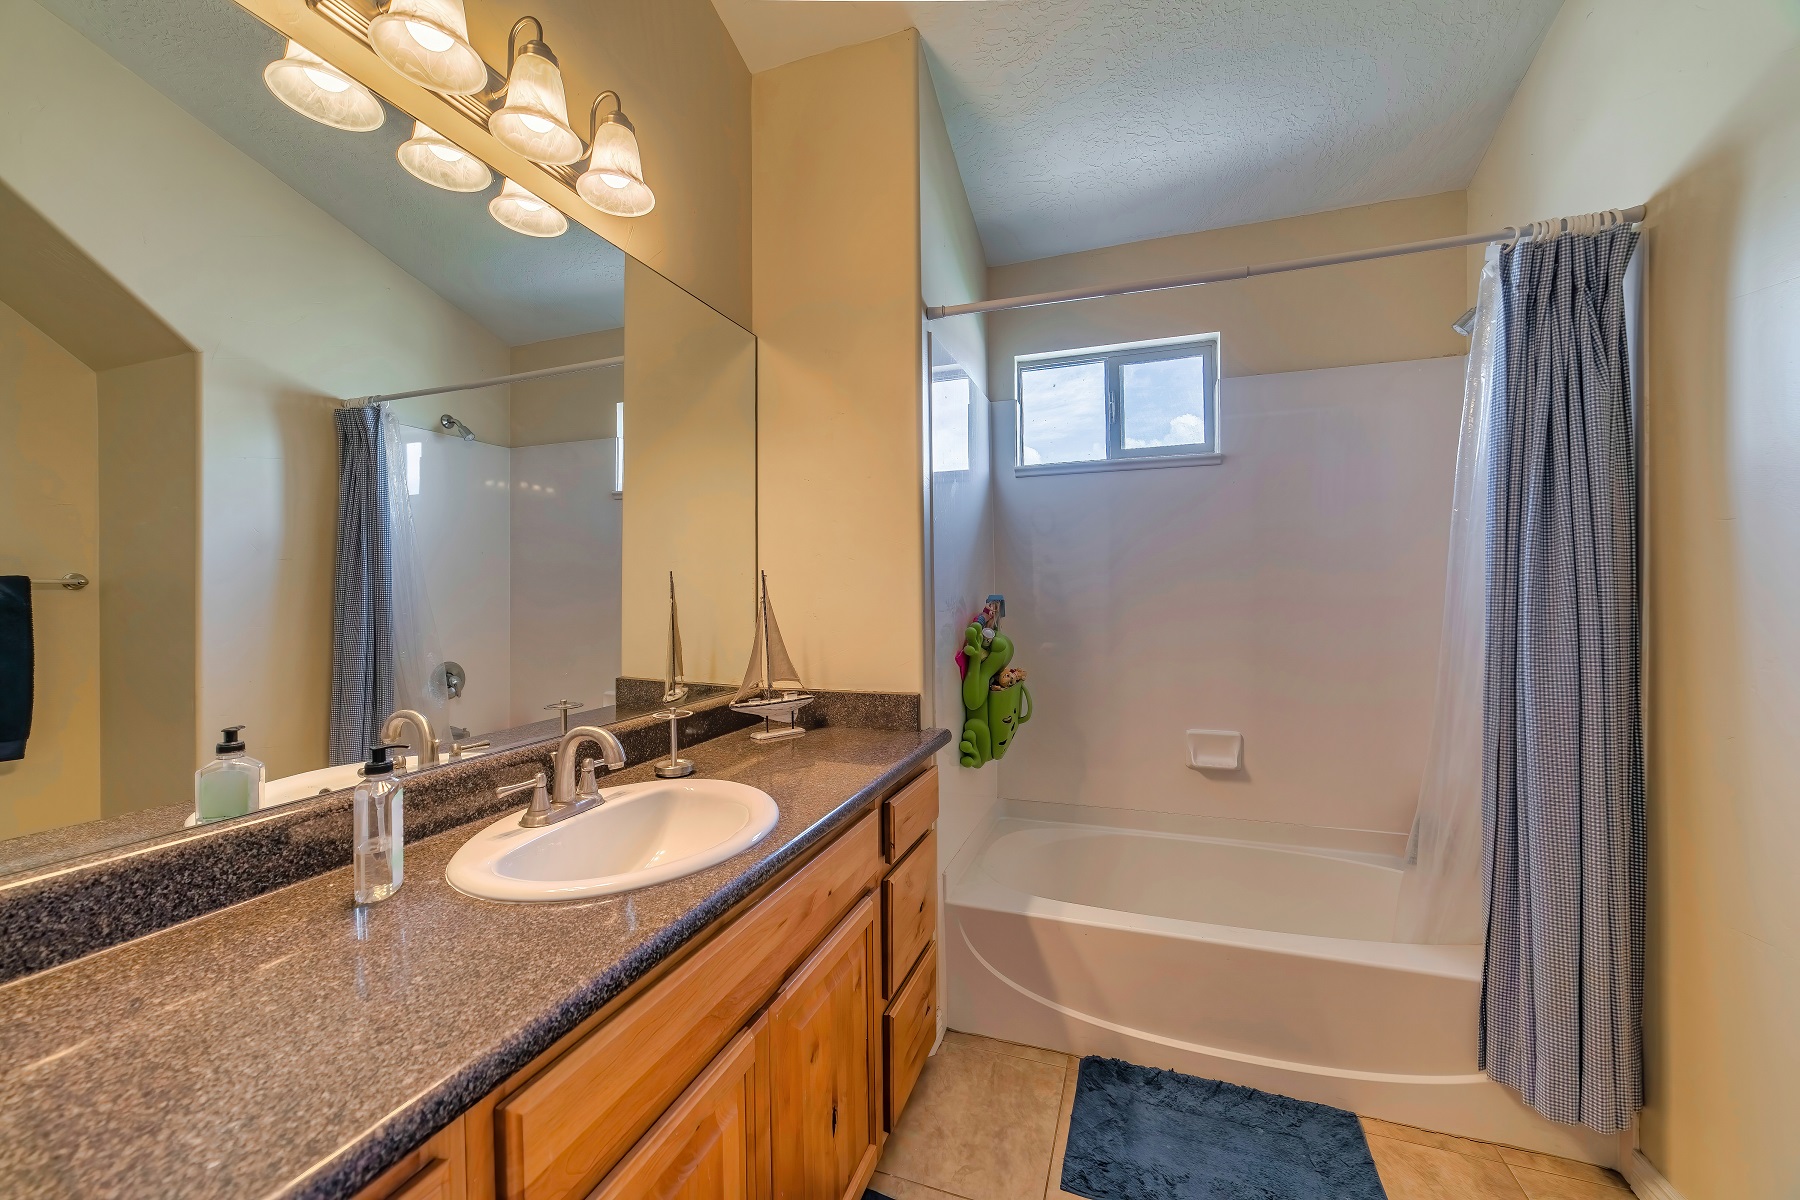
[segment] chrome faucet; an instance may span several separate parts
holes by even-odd
[[[497,789],[497,795],[503,799],[528,788],[533,790],[532,800],[520,820],[521,828],[537,828],[566,819],[605,803],[596,779],[596,760],[590,757],[581,760],[579,784],[576,776],[578,751],[584,742],[598,743],[602,761],[609,772],[625,767],[626,759],[622,745],[612,733],[594,726],[580,726],[568,730],[559,740],[554,759],[554,791],[547,790],[545,776],[540,771],[532,779]]]
[[[417,761],[420,766],[435,765],[442,761],[439,746],[428,718],[416,710],[397,710],[388,717],[382,728],[381,742],[398,742],[406,725],[411,724],[418,732],[418,739],[410,744],[418,747]]]

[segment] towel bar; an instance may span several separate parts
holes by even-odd
[[[31,578],[30,583],[34,586],[58,586],[69,591],[78,591],[88,586],[90,581],[88,577],[82,574],[73,572],[56,579],[45,579]]]

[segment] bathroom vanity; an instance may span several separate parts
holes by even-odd
[[[355,909],[343,868],[8,984],[0,1056],[14,1068],[0,1081],[0,1194],[455,1198],[859,1196],[937,1034],[937,779],[931,756],[949,740],[943,731],[825,727],[786,744],[759,746],[739,731],[690,748],[700,774],[766,790],[781,808],[777,827],[758,844],[711,869],[636,891],[578,903],[498,904],[458,894],[443,878],[447,861],[482,825],[466,823],[408,848],[408,882],[391,901]],[[647,763],[609,776],[609,785],[649,777]]]
[[[931,766],[888,796],[781,882],[593,1016],[359,1194],[367,1200],[424,1197],[541,1200],[679,1195],[696,1197],[859,1196],[874,1170],[880,1146],[911,1091],[936,1035],[936,853],[929,827],[937,813],[937,773]]]

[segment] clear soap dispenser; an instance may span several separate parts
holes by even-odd
[[[407,748],[403,743],[383,743],[369,747],[369,760],[361,769],[362,777],[354,791],[353,832],[353,852],[355,903],[368,904],[388,898],[399,889],[403,881],[404,836],[403,831],[403,788],[386,753]]]
[[[195,777],[195,809],[197,822],[207,822],[244,815],[260,807],[265,770],[263,764],[247,755],[245,744],[239,735],[244,725],[223,728],[221,740],[216,746],[216,759],[197,770]]]

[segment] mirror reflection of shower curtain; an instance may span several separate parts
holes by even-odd
[[[339,410],[335,415],[340,470],[333,598],[333,646],[328,755],[331,765],[362,761],[390,712],[409,707],[425,714],[436,729],[446,729],[446,694],[440,672],[441,658],[423,576],[406,482],[405,456],[392,415],[385,404]],[[424,747],[408,747],[416,755]]]
[[[1491,402],[1499,309],[1498,245],[1490,246],[1482,269],[1468,361],[1452,506],[1444,614],[1440,644],[1433,724],[1408,855],[1413,863],[1402,880],[1395,937],[1401,942],[1462,945],[1482,943],[1485,925],[1482,873],[1483,685],[1486,587],[1485,569]]]

